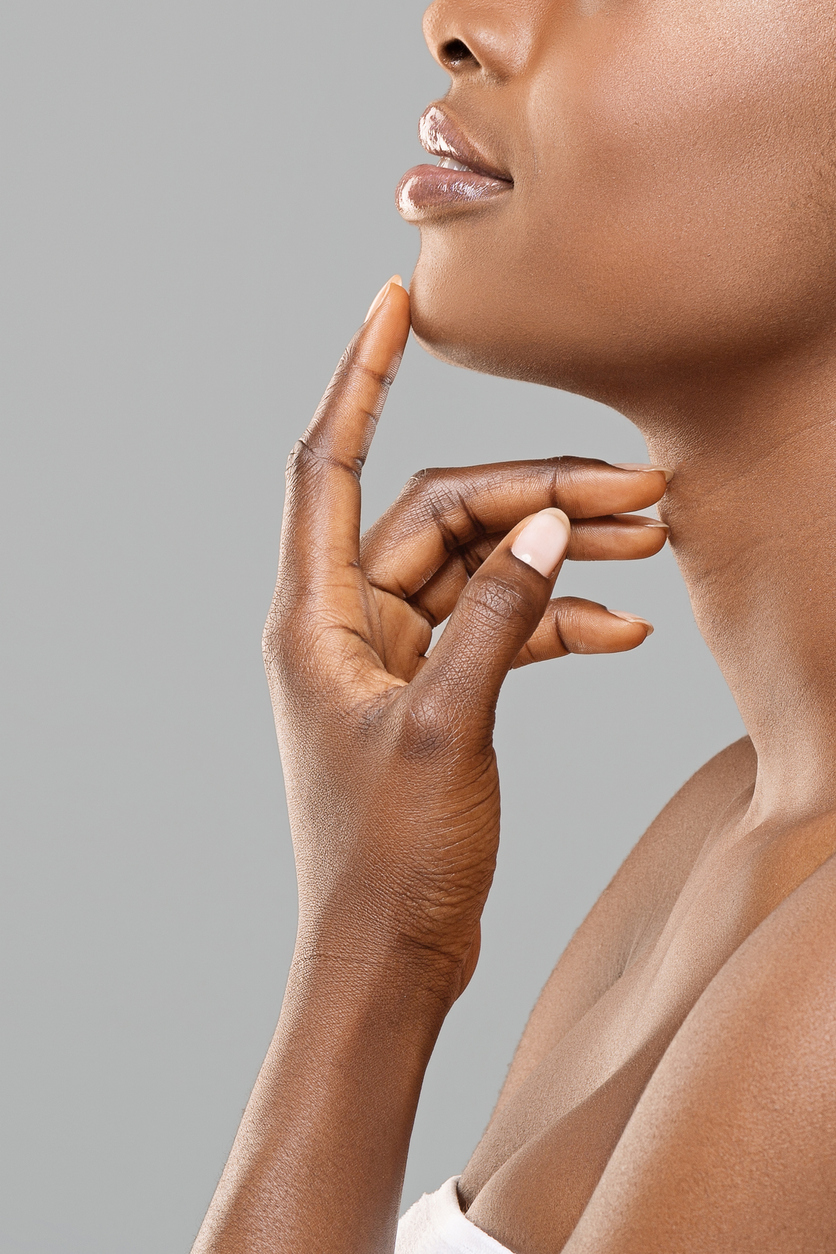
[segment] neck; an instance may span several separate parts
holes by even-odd
[[[675,474],[660,511],[671,528],[671,542],[689,591],[697,622],[731,689],[758,756],[758,779],[751,813],[762,818],[806,814],[836,807],[836,359],[812,360],[812,349],[807,360],[762,367],[731,382],[692,389],[686,399],[665,397],[632,409],[631,416],[643,431],[652,461],[672,468]]]

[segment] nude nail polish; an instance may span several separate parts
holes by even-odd
[[[549,508],[541,511],[531,519],[515,539],[511,547],[511,552],[519,559],[535,569],[547,579],[551,576],[567,549],[571,524],[562,510]]]
[[[383,286],[373,301],[364,320],[364,323],[368,321],[380,307],[385,299],[390,287],[394,284],[399,286],[403,286],[402,280],[400,275],[394,275]]]
[[[627,622],[632,623],[640,623],[647,629],[646,633],[648,636],[653,633],[654,629],[653,625],[647,620],[639,616],[627,612],[623,612],[608,610],[610,614]]]

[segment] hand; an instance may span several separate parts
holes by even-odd
[[[623,469],[598,461],[564,458],[421,473],[410,480],[399,499],[360,540],[360,475],[389,386],[394,379],[410,326],[406,291],[393,281],[346,352],[309,428],[291,453],[277,588],[265,631],[265,654],[284,769],[299,882],[298,961],[400,965],[451,1003],[467,984],[478,958],[480,916],[491,884],[499,837],[499,786],[492,737],[498,691],[510,667],[576,652],[611,652],[634,648],[653,629],[642,619],[613,615],[602,606],[575,598],[549,599],[563,558],[602,559],[647,557],[662,548],[668,531],[654,520],[621,516],[624,510],[647,508],[665,493],[666,472],[655,468]],[[443,634],[428,655],[433,626],[450,617]]]

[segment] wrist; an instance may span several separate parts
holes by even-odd
[[[334,932],[311,934],[300,929],[288,977],[288,992],[307,995],[315,990],[337,990],[340,1000],[348,1000],[359,1009],[367,1005],[435,1025],[435,1034],[463,988],[460,964],[401,939],[391,940],[350,937]]]

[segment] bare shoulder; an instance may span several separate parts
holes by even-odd
[[[757,760],[748,736],[725,748],[698,770],[678,791],[645,832],[574,935],[550,977],[532,1013],[510,1069],[500,1104],[505,1100],[532,1068],[622,974],[627,964],[661,928],[711,830],[733,804],[753,789]]]
[[[642,934],[651,931],[661,916],[666,917],[711,833],[737,803],[748,804],[755,782],[758,761],[748,735],[726,747],[707,762],[676,792],[639,840],[584,922],[575,939],[582,942],[585,932],[597,930],[604,918],[610,915],[621,938],[622,952],[618,959],[619,968],[641,944]]]
[[[802,1251],[808,1254],[836,1250],[836,1020],[836,855],[819,867],[758,926],[715,976],[686,1019],[649,1082],[565,1250],[565,1254],[647,1254],[672,1251],[734,1250],[737,1254]]]

